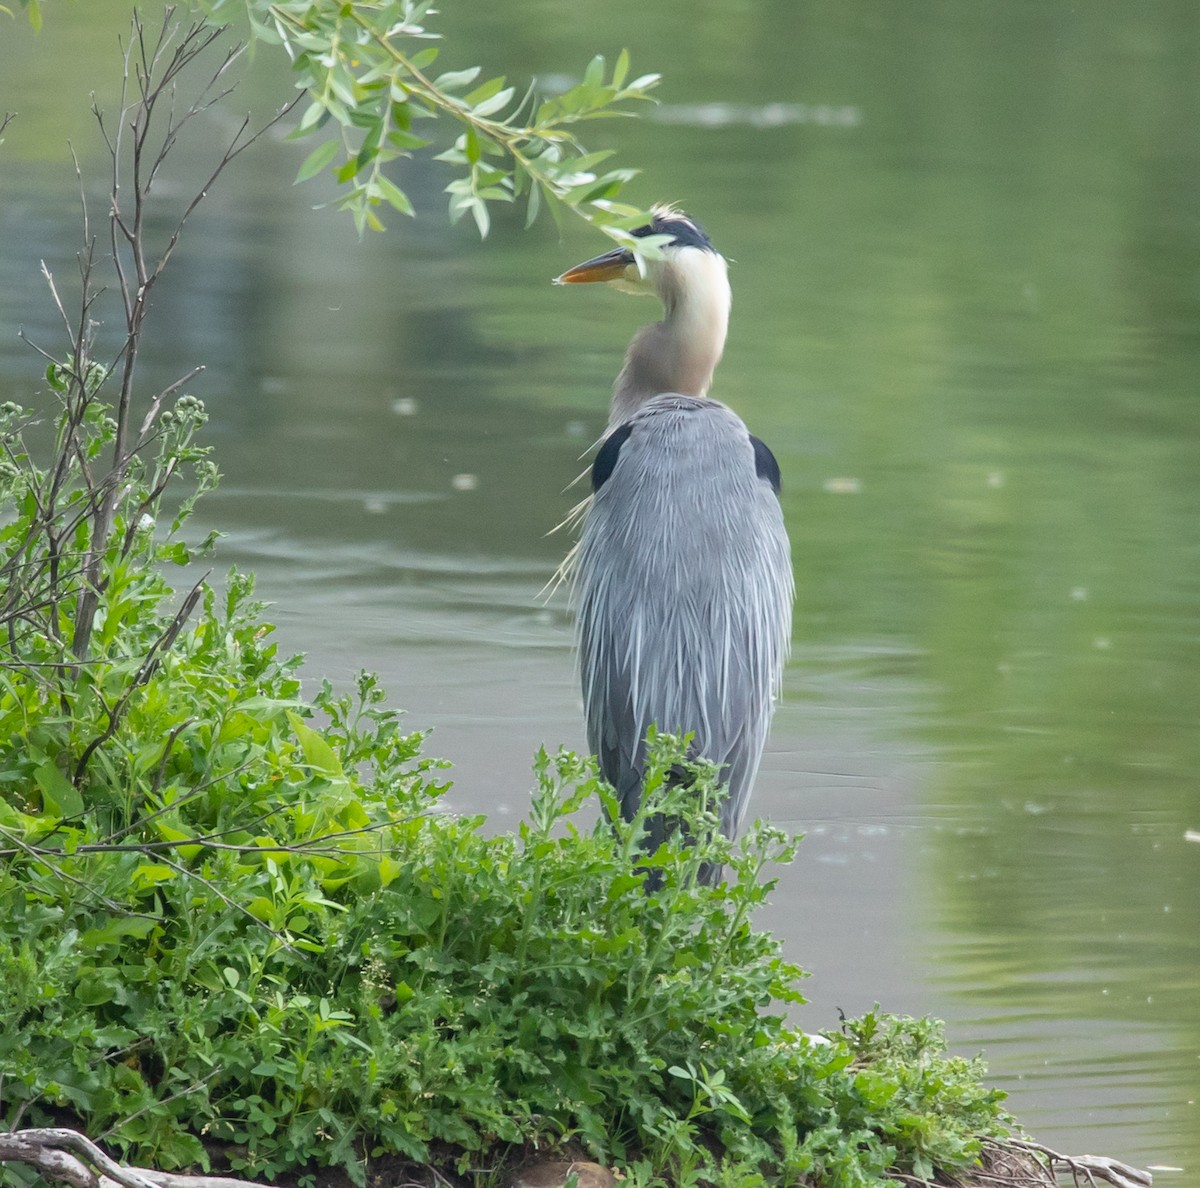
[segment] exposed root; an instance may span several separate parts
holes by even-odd
[[[1149,1172],[1129,1166],[1109,1157],[1088,1155],[1067,1156],[1029,1139],[1010,1138],[1003,1140],[983,1139],[984,1153],[981,1167],[965,1178],[940,1177],[937,1183],[952,1188],[1057,1188],[1066,1181],[1080,1188],[1095,1188],[1100,1180],[1120,1188],[1149,1188],[1153,1180]],[[910,1176],[897,1177],[913,1186],[927,1183]]]
[[[1150,1172],[1135,1168],[1108,1157],[1090,1155],[1066,1156],[1032,1140],[1010,1139],[1001,1144],[986,1144],[991,1149],[1005,1152],[1011,1158],[1025,1157],[1028,1166],[1037,1168],[1044,1178],[1023,1180],[1006,1179],[1005,1184],[1020,1185],[1055,1184],[1069,1176],[1074,1184],[1094,1186],[1100,1179],[1119,1188],[1148,1188],[1153,1183]]]

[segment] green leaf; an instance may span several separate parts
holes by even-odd
[[[481,67],[476,66],[463,70],[446,72],[434,79],[434,85],[442,91],[452,91],[469,85],[481,72]]]
[[[654,88],[661,80],[661,75],[657,73],[649,73],[638,78],[625,89],[629,92],[641,92]]]
[[[80,935],[79,944],[82,949],[88,950],[115,945],[125,938],[145,938],[158,924],[157,920],[145,917],[128,916],[114,918],[101,927],[85,931]]]
[[[480,157],[480,148],[478,136],[473,126],[468,126],[465,135],[465,142],[464,151],[467,161],[473,165],[479,161]]]
[[[99,977],[89,977],[80,981],[76,987],[73,996],[76,1002],[83,1006],[98,1006],[112,1001],[115,996],[116,988],[111,982]]]
[[[402,149],[420,149],[428,146],[430,142],[428,139],[416,136],[402,129],[392,129],[388,134],[388,141],[396,147]]]
[[[481,238],[486,238],[490,229],[490,215],[485,201],[477,198],[471,205],[471,211]]]
[[[525,225],[527,230],[536,221],[540,208],[540,185],[534,182],[530,187]]]
[[[165,841],[177,843],[186,843],[195,835],[169,823],[166,819],[159,817],[154,820],[154,827],[159,836]],[[175,852],[185,861],[192,861],[201,851],[202,847],[197,845],[180,844]]]
[[[245,905],[247,911],[260,921],[268,923],[273,922],[277,916],[278,912],[273,902],[266,897],[258,896]]]
[[[70,817],[80,815],[84,810],[84,803],[79,791],[62,773],[53,760],[49,760],[38,767],[34,774],[35,782],[42,793],[44,806],[58,817]]]
[[[576,158],[572,158],[563,164],[573,173],[592,171],[596,166],[614,155],[613,150],[603,150],[595,152],[588,153]]]
[[[510,103],[515,92],[515,88],[509,87],[500,91],[492,97],[481,102],[474,107],[473,114],[478,117],[485,117],[500,111]]]
[[[585,72],[583,82],[585,86],[594,88],[602,86],[604,75],[605,61],[602,55],[596,55],[591,60]]]
[[[497,76],[487,81],[464,97],[464,103],[473,107],[492,97],[503,89],[506,80],[504,76]]]
[[[339,139],[333,138],[323,143],[308,155],[298,171],[293,184],[298,184],[311,178],[322,172],[330,165],[337,155],[341,145]]]
[[[415,212],[408,196],[386,177],[380,174],[376,180],[383,197],[393,208],[406,215],[415,216]]]
[[[620,52],[613,70],[612,81],[612,86],[619,90],[628,74],[630,63],[630,56],[628,50],[623,48]]]
[[[293,712],[289,711],[288,718],[296,735],[307,763],[313,768],[329,776],[344,779],[345,775],[341,763],[330,745],[322,735],[308,726]]]
[[[328,111],[321,102],[313,101],[306,109],[295,131],[292,135],[298,137],[307,133],[328,118]]]
[[[131,884],[135,890],[144,890],[149,889],[161,883],[170,881],[178,877],[178,872],[171,867],[161,863],[144,863],[135,869],[131,877]]]

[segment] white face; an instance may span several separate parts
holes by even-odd
[[[721,288],[727,285],[725,260],[718,253],[689,246],[680,245],[663,247],[663,255],[658,258],[647,258],[637,254],[625,268],[623,274],[606,282],[619,291],[636,296],[657,296],[664,300],[668,290],[692,292]]]
[[[646,258],[638,256],[624,268],[624,274],[606,282],[619,291],[637,296],[656,296],[666,304],[683,294],[706,294],[719,301],[724,294],[724,304],[728,307],[727,262],[718,253],[690,246],[666,246],[661,258]]]

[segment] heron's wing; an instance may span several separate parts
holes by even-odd
[[[619,790],[625,812],[633,812],[641,795],[645,732],[652,723],[670,732],[695,734],[695,751],[724,766],[730,790],[722,825],[732,834],[743,815],[766,736],[790,636],[792,581],[789,547],[777,499],[756,462],[756,448],[740,420],[721,404],[684,397],[660,397],[635,416],[606,482],[597,490],[581,537],[575,583],[581,671],[589,741],[605,777]]]

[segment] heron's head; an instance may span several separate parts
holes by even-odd
[[[688,216],[669,207],[654,207],[651,222],[633,231],[632,235],[640,239],[654,238],[659,250],[653,255],[644,255],[629,246],[620,246],[569,269],[554,281],[558,284],[605,282],[627,294],[658,296],[670,310],[683,297],[728,292],[726,264],[703,229]]]

